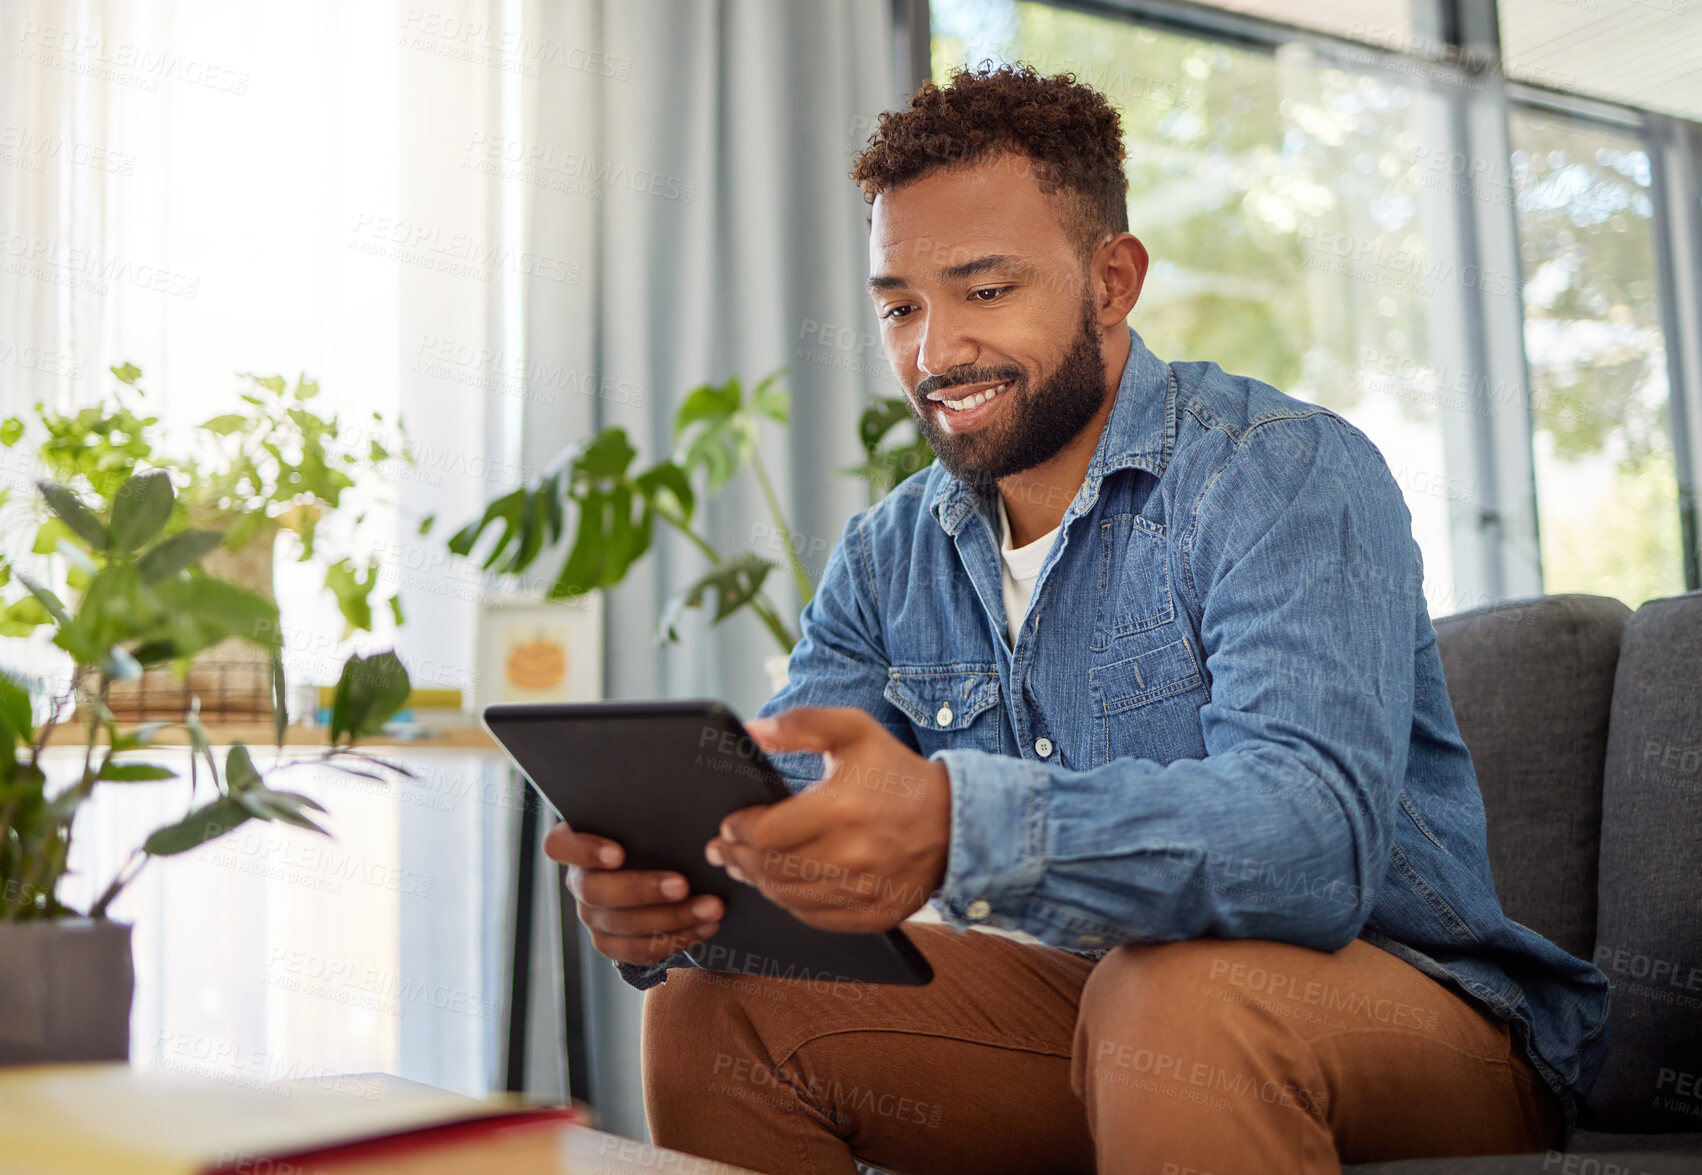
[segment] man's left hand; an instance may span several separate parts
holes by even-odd
[[[824,778],[804,792],[771,806],[748,808],[730,814],[706,849],[706,858],[813,926],[839,931],[876,932],[892,928],[923,906],[943,881],[949,841],[951,808],[949,775],[944,764],[927,760],[905,746],[866,712],[853,708],[802,707],[746,724],[751,736],[765,752],[810,752],[824,755]]]

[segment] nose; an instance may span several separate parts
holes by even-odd
[[[937,376],[955,368],[972,366],[979,353],[979,346],[966,332],[960,319],[955,315],[935,307],[928,311],[918,349],[917,367],[925,377]]]

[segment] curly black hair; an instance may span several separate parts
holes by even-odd
[[[1046,77],[1024,63],[992,68],[988,62],[976,70],[960,69],[944,88],[927,81],[911,98],[907,109],[885,112],[850,172],[871,204],[878,195],[941,170],[1006,154],[1025,160],[1044,193],[1071,197],[1068,224],[1074,242],[1087,255],[1108,236],[1127,231],[1127,179],[1123,171],[1124,151],[1119,114],[1103,94],[1066,73]]]

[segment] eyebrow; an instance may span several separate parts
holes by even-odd
[[[1024,267],[1025,263],[1018,256],[1005,254],[991,254],[946,267],[940,271],[941,280],[950,282],[961,281],[993,270]],[[869,278],[866,284],[870,292],[902,288],[909,285],[908,280],[902,277],[887,275],[876,275]]]

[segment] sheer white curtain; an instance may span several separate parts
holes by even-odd
[[[211,0],[28,0],[0,11],[0,416],[45,400],[66,408],[99,401],[116,387],[106,368],[128,360],[143,368],[146,405],[186,444],[197,423],[235,403],[238,371],[313,375],[325,390],[317,405],[342,415],[344,442],[365,453],[370,439],[398,447],[370,414],[403,415],[419,464],[365,469],[360,494],[371,509],[357,540],[380,553],[385,579],[401,587],[408,623],[363,643],[397,647],[425,684],[469,685],[476,627],[470,586],[442,559],[442,536],[416,537],[422,517],[467,517],[488,497],[499,448],[485,442],[501,400],[421,361],[442,346],[452,355],[498,352],[519,286],[518,228],[498,177],[465,166],[467,143],[504,134],[504,10],[498,0],[455,0],[431,6],[322,0],[266,7]],[[477,1093],[497,1080],[512,817],[493,764],[462,756],[416,757],[426,791],[367,793],[313,778],[300,783],[332,809],[332,845],[271,830],[150,868],[116,913],[137,923],[134,1055],[142,1063],[260,1067],[258,1073],[386,1070]],[[277,579],[294,678],[331,680],[340,661],[342,622],[316,568],[291,563],[282,548]],[[102,881],[148,829],[183,810],[180,789],[130,787],[79,820],[77,887]],[[36,472],[26,444],[5,454],[7,483],[26,489]]]

